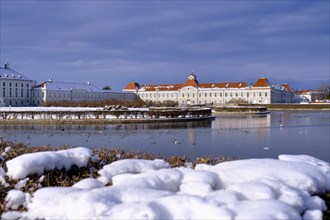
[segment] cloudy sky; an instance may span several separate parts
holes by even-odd
[[[119,1],[102,0],[40,1],[0,0],[1,23],[0,56],[1,66],[8,61],[11,68],[34,80],[41,82],[51,78],[55,81],[91,82],[101,88],[107,84],[115,90],[121,90],[131,81],[142,83],[183,83],[193,69],[200,82],[244,81],[251,84],[259,77],[268,77],[272,83],[288,82],[295,89],[316,87],[320,82],[329,82],[329,1],[296,1],[292,0],[272,1],[244,1],[218,1],[214,0],[198,1],[180,0],[164,1]]]

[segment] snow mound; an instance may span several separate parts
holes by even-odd
[[[326,209],[324,201],[313,194],[327,190],[327,179],[329,163],[307,156],[280,155],[279,159],[253,159],[224,162],[214,166],[206,165],[199,165],[194,169],[182,167],[178,168],[170,168],[169,164],[162,160],[156,160],[152,161],[135,159],[121,160],[105,166],[99,172],[99,180],[88,178],[77,183],[72,187],[51,187],[39,189],[28,199],[24,199],[23,194],[18,193],[16,199],[11,199],[11,206],[22,204],[27,207],[27,212],[7,212],[2,214],[1,218],[44,219],[289,219],[322,219],[322,210]],[[113,184],[110,186],[104,186],[109,183]]]
[[[59,169],[63,168],[68,169],[73,165],[77,165],[79,167],[86,166],[88,161],[91,156],[91,150],[86,148],[80,147],[76,148],[53,152],[53,151],[44,152],[40,152],[22,155],[6,162],[8,170],[7,175],[14,179],[23,179],[29,175],[33,174],[37,174],[39,175],[43,174],[44,170],[52,170],[56,168]]]
[[[290,156],[291,161],[286,160],[264,159],[252,159],[232,161],[221,163],[215,166],[196,166],[196,170],[207,170],[216,173],[220,180],[220,187],[225,188],[231,185],[255,180],[266,179],[273,179],[292,187],[308,191],[309,193],[322,192],[328,189],[328,179],[327,172],[325,172],[326,168],[329,169],[329,165],[324,162],[321,165],[316,163],[312,164],[309,159],[304,163],[300,156]],[[281,155],[280,158],[284,158]]]
[[[102,176],[98,179],[105,184],[107,184],[111,181],[113,176],[120,174],[131,173],[139,173],[146,172],[152,170],[158,170],[164,168],[169,168],[170,166],[168,163],[162,160],[158,159],[152,160],[154,161],[148,160],[130,159],[126,159],[124,160],[120,160],[105,166],[100,170],[97,172]]]

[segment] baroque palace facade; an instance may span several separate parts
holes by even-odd
[[[288,84],[284,84],[276,86],[272,86],[266,78],[259,78],[251,87],[244,82],[233,82],[211,83],[199,83],[195,74],[192,72],[185,83],[181,84],[157,84],[141,85],[136,82],[130,82],[123,91],[128,91],[135,92],[142,100],[146,101],[163,102],[168,100],[178,102],[179,105],[201,105],[205,104],[210,105],[218,105],[225,104],[232,101],[239,100],[243,100],[249,103],[259,104],[282,103],[291,103],[295,102],[296,97]]]
[[[104,100],[108,99],[127,100],[132,100],[137,98],[135,93],[130,92],[103,90],[98,88],[89,82],[85,84],[83,83],[59,82],[52,81],[51,79],[36,86],[35,81],[34,81],[26,77],[10,68],[7,62],[4,67],[0,67],[0,106],[41,106],[50,101],[71,101],[94,100]]]

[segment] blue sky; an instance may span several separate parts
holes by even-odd
[[[185,0],[173,1],[86,1],[75,0],[67,1],[19,1],[1,0],[0,7],[1,22],[0,57],[1,67],[5,62],[10,62],[10,67],[28,77],[41,82],[51,78],[56,81],[91,82],[99,87],[109,85],[115,90],[121,90],[131,81],[142,83],[183,83],[193,69],[201,82],[245,81],[250,84],[256,81],[258,77],[267,77],[273,84],[288,82],[295,89],[312,88],[323,82],[329,82],[329,1],[303,1],[297,0],[267,1],[243,1],[191,1]]]

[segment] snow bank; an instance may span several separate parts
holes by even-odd
[[[10,190],[5,198],[6,204],[6,209],[11,209],[9,208],[16,209],[20,207],[20,206],[24,206],[25,207],[27,203],[30,199],[30,195],[29,193],[25,193],[19,190]]]
[[[224,162],[212,167],[204,166],[196,166],[196,170],[207,170],[215,173],[219,176],[221,187],[227,187],[234,184],[237,184],[254,180],[269,179],[274,179],[289,186],[307,191],[312,193],[328,190],[328,176],[325,174],[329,173],[329,164],[325,168],[325,161],[323,165],[311,164],[310,161],[304,162],[302,160],[296,161],[290,161],[270,159],[248,159],[246,160]],[[293,155],[291,158],[295,158]]]
[[[76,165],[79,167],[86,166],[88,161],[91,156],[91,150],[83,147],[73,148],[74,149],[63,150],[55,152],[51,151],[45,152],[40,152],[22,155],[6,162],[8,170],[7,175],[14,179],[23,179],[29,175],[33,174],[37,174],[39,175],[43,174],[44,170],[52,170],[56,168],[59,169],[63,168],[69,169],[72,165]]]
[[[120,160],[114,163],[105,166],[99,171],[97,172],[102,176],[98,179],[105,184],[111,182],[112,177],[119,174],[128,173],[138,173],[145,172],[151,170],[157,170],[163,168],[169,168],[170,166],[168,163],[162,160],[157,159],[153,161],[147,160],[130,159],[128,160]]]
[[[170,168],[168,163],[162,160],[147,161],[134,159],[130,160],[121,160],[105,166],[99,172],[100,176],[98,180],[89,178],[76,183],[73,187],[50,187],[37,190],[26,205],[28,212],[5,212],[1,218],[53,219],[206,219],[322,219],[322,210],[326,209],[324,201],[313,194],[319,192],[323,192],[329,189],[327,180],[330,164],[308,156],[281,155],[279,160],[273,159],[254,159],[225,162],[214,166],[206,165],[198,165],[195,169],[185,168]],[[24,197],[19,197],[16,204],[22,204]],[[103,186],[111,182],[112,186]]]
[[[2,169],[4,168],[0,167],[0,187],[1,185],[6,187],[10,185],[6,182],[5,178],[6,172]]]

